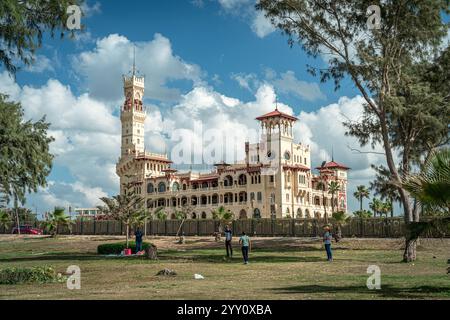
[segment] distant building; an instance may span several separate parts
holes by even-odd
[[[324,217],[325,211],[331,216],[333,197],[335,211],[347,211],[347,175],[348,167],[335,161],[325,162],[317,168],[318,174],[312,172],[310,145],[294,142],[293,125],[298,119],[293,116],[280,112],[277,108],[273,111],[256,118],[262,128],[262,138],[260,142],[251,144],[247,142],[245,146],[246,159],[236,164],[217,163],[215,169],[208,173],[179,172],[170,166],[172,162],[166,155],[146,152],[144,148],[144,125],[146,114],[142,99],[144,94],[144,77],[137,76],[133,67],[132,75],[123,77],[125,98],[120,114],[122,126],[121,155],[116,166],[116,172],[120,178],[121,194],[126,192],[123,187],[126,183],[134,183],[134,191],[145,199],[146,207],[150,210],[163,206],[169,218],[175,218],[175,212],[179,211],[185,206],[192,207],[191,219],[212,218],[212,211],[221,205],[233,212],[235,218],[293,218]],[[333,195],[328,192],[329,181],[339,182],[340,190]]]
[[[81,219],[79,218],[88,219],[94,219],[100,216],[98,208],[75,208],[71,214],[72,219]]]

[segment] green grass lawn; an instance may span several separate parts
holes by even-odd
[[[99,244],[119,241],[118,237],[61,237],[56,239],[4,236],[0,236],[0,268],[45,265],[54,266],[58,272],[64,273],[69,265],[78,265],[81,269],[81,290],[68,290],[65,283],[0,285],[0,299],[450,299],[450,277],[447,273],[447,261],[450,257],[450,240],[421,240],[418,253],[418,260],[412,264],[402,263],[402,239],[345,239],[338,244],[333,244],[335,261],[331,263],[326,262],[320,239],[294,238],[261,238],[255,239],[249,265],[242,265],[240,251],[235,243],[235,256],[232,260],[225,259],[223,245],[207,237],[188,237],[185,245],[176,244],[174,237],[160,237],[146,239],[158,246],[159,261],[151,261],[140,258],[113,258],[96,255],[96,248]],[[368,265],[378,265],[381,269],[381,290],[368,290],[366,286],[368,276],[366,272]],[[157,272],[165,268],[174,269],[178,274],[174,277],[155,276]],[[194,280],[194,273],[202,274],[206,279]]]

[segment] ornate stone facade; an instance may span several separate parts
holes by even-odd
[[[166,155],[146,152],[144,146],[144,125],[146,114],[142,101],[144,93],[144,77],[137,76],[134,67],[132,75],[123,77],[124,85],[125,102],[121,109],[122,135],[121,155],[116,166],[116,171],[120,179],[122,193],[123,184],[130,181],[134,183],[136,192],[145,198],[146,207],[150,210],[163,206],[169,218],[175,218],[175,211],[181,211],[184,206],[189,205],[190,218],[211,218],[213,210],[221,206],[231,210],[236,218],[247,218],[323,217],[326,211],[331,216],[333,197],[335,204],[333,209],[347,211],[347,167],[334,161],[322,163],[317,169],[317,174],[312,173],[310,147],[294,141],[293,126],[297,118],[276,110],[255,119],[261,123],[262,137],[258,143],[245,143],[245,160],[236,164],[218,163],[210,173],[179,172],[171,167],[172,162]],[[329,181],[337,181],[341,189],[333,195],[328,190]]]

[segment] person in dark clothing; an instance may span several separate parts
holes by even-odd
[[[231,228],[227,225],[226,224],[224,234],[225,232],[225,244],[227,257],[231,257],[231,259],[233,255],[232,242],[232,232]]]
[[[142,250],[142,240],[143,234],[139,228],[135,231],[136,253]]]

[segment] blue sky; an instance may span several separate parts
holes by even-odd
[[[267,21],[253,9],[254,0],[98,1],[89,0],[84,8],[86,15],[82,21],[86,28],[84,32],[77,32],[74,40],[45,37],[34,66],[20,70],[15,81],[8,76],[4,70],[0,70],[0,88],[14,99],[22,102],[27,117],[37,119],[46,114],[52,125],[50,133],[57,139],[51,149],[56,157],[48,188],[28,197],[26,205],[41,213],[57,205],[83,207],[96,205],[100,196],[116,194],[118,182],[114,167],[120,152],[120,127],[117,115],[122,99],[121,75],[130,70],[132,61],[132,47],[136,46],[137,67],[146,75],[146,93],[145,102],[149,109],[146,125],[146,148],[157,153],[174,147],[173,128],[191,129],[198,122],[206,128],[218,126],[229,132],[239,132],[247,127],[256,127],[254,117],[274,109],[274,100],[278,101],[282,110],[296,114],[300,120],[296,128],[296,140],[312,145],[314,166],[331,158],[331,148],[334,147],[335,159],[352,167],[348,194],[350,210],[357,210],[357,202],[351,195],[357,184],[367,184],[374,176],[369,168],[371,163],[380,164],[384,161],[379,155],[353,155],[348,147],[359,147],[353,138],[344,137],[343,116],[355,119],[360,116],[362,99],[350,81],[345,79],[339,92],[335,92],[332,82],[323,84],[306,72],[306,65],[324,66],[322,59],[308,58],[298,45],[290,48],[287,43],[287,38],[271,28]]]

